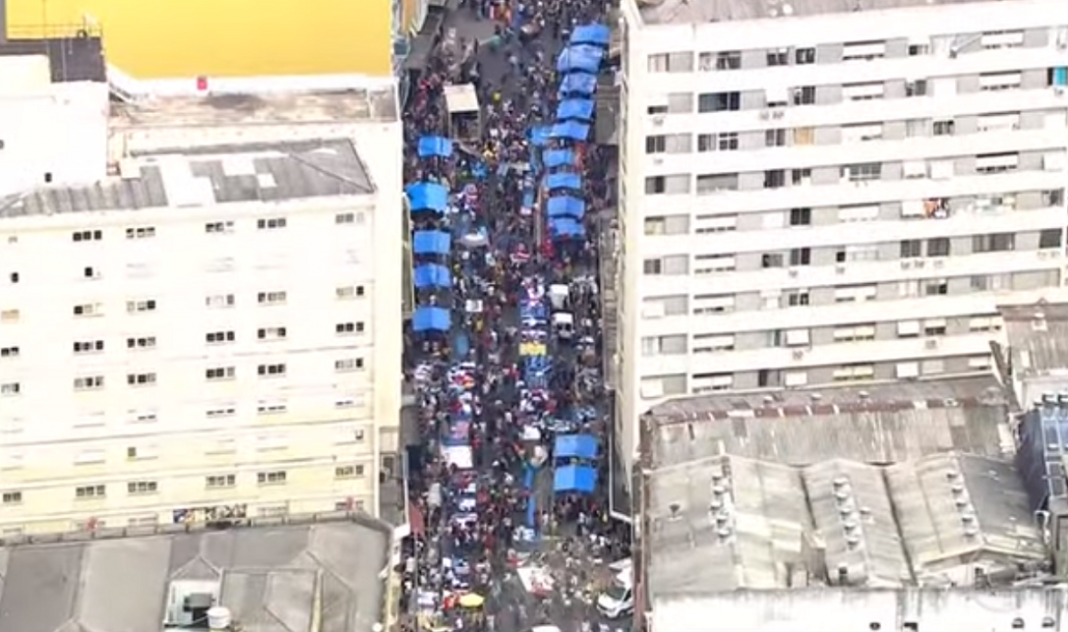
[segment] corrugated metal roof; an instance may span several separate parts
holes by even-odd
[[[1008,343],[1012,371],[1017,378],[1024,378],[1046,374],[1052,371],[1068,369],[1068,304],[1053,304],[1041,301],[1031,305],[1000,306],[999,311],[1002,316]]]

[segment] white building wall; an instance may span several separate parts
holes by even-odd
[[[377,511],[378,454],[395,449],[399,412],[400,339],[399,260],[392,268],[397,211],[369,197],[304,203],[61,215],[0,221],[0,311],[0,384],[6,385],[0,400],[0,530],[65,531],[93,519],[97,526],[173,520],[175,510],[244,505],[250,515],[323,511],[345,506]],[[258,230],[258,219],[286,218],[285,229]],[[286,327],[285,340],[261,339],[259,329]],[[260,376],[260,366],[285,364],[285,376]],[[205,371],[233,367],[234,377],[209,381]],[[278,305],[259,302],[263,292],[285,292],[285,300]],[[76,379],[103,377],[101,387],[76,389]],[[206,223],[232,222],[231,232],[206,232]],[[131,385],[129,375],[153,374],[152,384]],[[92,305],[93,316],[74,315],[77,305]],[[75,231],[89,231],[94,239],[74,242]],[[136,302],[152,300],[156,309],[140,312]],[[207,342],[207,334],[223,332],[222,343]],[[76,352],[74,343],[88,343],[89,352]]]
[[[1064,228],[1068,96],[1047,81],[1054,68],[1068,66],[1068,5],[1047,0],[1021,0],[764,20],[644,25],[632,0],[623,2],[623,86],[620,196],[623,255],[620,298],[618,402],[621,451],[627,462],[637,446],[637,416],[666,397],[727,389],[805,385],[835,380],[880,379],[984,369],[989,363],[989,340],[998,338],[995,302],[1048,293],[1061,285],[1064,260]],[[978,156],[1012,154],[1016,167],[997,173],[977,173]],[[872,59],[842,61],[845,43],[880,43]],[[843,167],[879,163],[881,177],[856,182]],[[984,251],[975,237],[1012,233],[1012,247]],[[701,94],[733,95],[736,104],[703,113]],[[948,217],[936,219],[913,215],[928,202],[952,204]],[[797,64],[797,49],[814,47],[814,64]],[[785,52],[788,65],[767,66],[767,52]],[[1009,46],[995,47],[989,33],[1011,33]],[[935,134],[935,122],[954,121],[953,134]],[[921,82],[923,95],[907,98],[905,86]],[[882,96],[852,101],[849,95],[862,89]],[[700,177],[733,175],[736,179],[714,185]],[[765,188],[764,178],[784,178],[780,186]],[[720,52],[735,57],[718,68]],[[1010,84],[1008,89],[990,90],[998,80]],[[790,209],[807,209],[797,223]],[[916,255],[902,242],[918,241]],[[799,92],[814,87],[810,101]],[[949,243],[950,255],[935,249]]]

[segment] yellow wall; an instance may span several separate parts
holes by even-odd
[[[7,21],[13,33],[29,35],[43,23],[55,26],[80,24],[87,15],[102,27],[108,61],[138,79],[159,79],[197,77],[245,77],[271,75],[356,74],[391,76],[391,0],[7,0]]]

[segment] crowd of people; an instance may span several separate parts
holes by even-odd
[[[597,74],[606,71],[608,38],[602,7],[587,0],[522,2],[480,0],[461,9],[495,21],[494,39],[474,45],[475,55],[459,64],[433,61],[406,111],[406,181],[412,216],[416,308],[408,338],[409,376],[420,399],[423,446],[411,465],[412,539],[405,552],[403,602],[407,629],[509,631],[550,624],[568,632],[597,625],[592,596],[597,567],[576,561],[618,559],[628,554],[623,541],[616,537],[603,500],[605,418],[600,296],[597,275],[596,219],[607,204],[606,164],[591,138]],[[482,105],[478,134],[457,140],[443,95],[448,85],[473,82]]]

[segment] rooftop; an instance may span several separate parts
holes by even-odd
[[[1015,443],[1008,423],[1009,403],[1000,384],[991,376],[968,376],[937,379],[798,389],[707,395],[672,399],[649,410],[643,423],[643,456],[654,469],[726,454],[795,465],[809,465],[844,457],[866,463],[888,464],[920,459],[929,455],[954,450],[965,453],[995,457],[1011,455]]]
[[[385,592],[381,572],[389,563],[389,529],[375,521],[357,521],[193,532],[139,537],[125,537],[0,547],[0,632],[150,632],[162,629],[161,622],[174,622],[188,630],[191,622],[182,623],[182,597],[198,593],[210,593],[217,604],[227,607],[245,632],[368,632],[381,619]]]
[[[999,306],[1009,347],[1009,360],[1013,375],[1018,378],[1027,378],[1058,372],[1068,376],[1068,304],[1040,302],[1029,305]],[[1026,406],[1032,402],[1023,402]]]
[[[333,196],[364,195],[375,193],[375,186],[353,142],[347,139],[325,139],[314,141],[235,144],[136,154],[122,161],[121,174],[87,186],[44,186],[31,192],[0,198],[0,218],[111,210],[130,211],[153,208],[187,208],[239,202],[273,202]]]
[[[212,126],[232,124],[274,124],[329,123],[348,124],[382,122],[397,122],[399,114],[395,91],[392,87],[381,87],[339,91],[289,92],[277,92],[262,94],[229,94],[198,96],[158,96],[130,103],[111,103],[112,126]]]
[[[51,73],[51,80],[56,83],[89,81],[94,82],[106,82],[106,70],[102,42],[99,37],[90,35],[69,37],[10,39],[5,41],[0,32],[0,57],[44,55],[48,57]],[[0,2],[0,10],[4,6]]]
[[[683,24],[763,19],[784,16],[802,17],[825,14],[912,8],[928,6],[972,3],[979,0],[635,0],[645,24]]]

